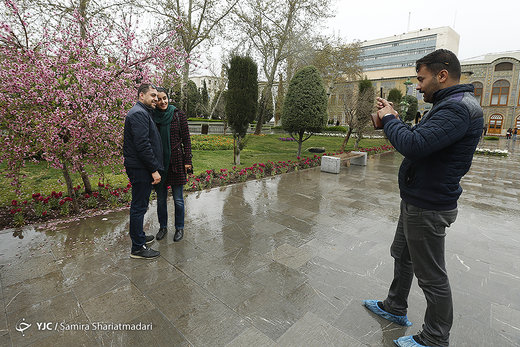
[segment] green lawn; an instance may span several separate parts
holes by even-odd
[[[255,163],[262,163],[270,160],[275,162],[279,161],[296,160],[297,142],[290,142],[280,141],[278,137],[290,137],[286,134],[276,134],[272,135],[250,136],[246,147],[241,153],[241,167],[250,166]],[[33,193],[40,193],[47,196],[53,191],[66,191],[61,171],[53,168],[45,163],[28,163],[22,172],[26,177],[22,179],[23,192],[22,199],[30,200]],[[229,169],[233,167],[233,150],[204,151],[197,150],[192,152],[195,175],[208,169],[219,169],[224,168]],[[343,141],[342,137],[313,136],[302,144],[302,157],[314,155],[305,150],[310,147],[324,147],[327,152],[335,152],[339,150]],[[12,199],[18,199],[9,180],[1,175],[0,180],[0,206],[10,205]],[[116,188],[126,186],[128,179],[122,171],[123,167],[117,168],[115,173],[107,169],[104,174],[105,182]],[[363,139],[359,146],[367,148],[388,143],[386,139]],[[92,173],[91,180],[92,187],[96,188],[101,175]],[[84,186],[78,174],[74,174],[73,179],[74,184]],[[353,150],[354,139],[350,139],[346,150]]]

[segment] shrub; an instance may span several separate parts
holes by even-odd
[[[347,127],[341,126],[329,126],[324,129],[323,132],[339,132],[346,133],[347,131]]]
[[[315,133],[321,132],[327,121],[327,96],[322,79],[317,69],[313,65],[300,69],[291,80],[284,103],[282,114],[282,126],[290,135],[298,141],[298,157],[301,153],[301,149],[302,143]]]
[[[193,135],[191,138],[192,150],[226,150],[233,149],[233,140],[227,137],[219,136],[194,135]]]

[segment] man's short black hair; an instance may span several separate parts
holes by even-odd
[[[429,71],[434,74],[438,74],[442,70],[447,70],[451,78],[456,80],[460,80],[461,72],[461,66],[459,61],[456,55],[452,52],[448,50],[444,49],[438,49],[417,60],[416,65],[416,71],[418,72],[422,66],[426,66]]]
[[[138,89],[138,98],[142,92],[143,93],[146,94],[150,88],[154,89],[158,89],[157,88],[155,85],[148,83],[144,83],[140,85]]]

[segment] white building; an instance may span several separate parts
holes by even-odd
[[[422,57],[429,53],[441,48],[446,49],[458,54],[460,35],[449,27],[431,28],[422,29],[388,37],[362,42],[361,47],[361,59],[360,64],[363,69],[363,73],[371,80],[375,79],[392,78],[415,75],[415,62]]]

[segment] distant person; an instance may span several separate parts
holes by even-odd
[[[506,134],[506,139],[511,139],[512,133],[513,132],[512,128],[508,128]]]
[[[488,127],[487,123],[486,123],[483,130],[484,134],[484,136],[486,136]]]
[[[399,220],[391,248],[391,255],[394,259],[394,277],[385,300],[364,300],[365,306],[374,313],[392,322],[405,326],[413,324],[407,319],[408,298],[414,274],[426,298],[427,306],[422,329],[417,335],[400,337],[393,342],[398,346],[448,346],[453,317],[452,295],[445,266],[445,229],[453,223],[457,216],[457,201],[462,192],[460,181],[470,168],[474,152],[479,141],[483,125],[483,112],[473,95],[474,87],[469,84],[460,84],[461,67],[455,53],[444,49],[439,49],[416,61],[417,88],[423,95],[425,102],[433,103],[431,110],[422,118],[421,122],[412,128],[396,118],[397,113],[386,99],[378,98],[378,114],[384,125],[384,132],[394,147],[404,156],[398,177],[401,200]]]
[[[417,112],[416,115],[415,120],[415,124],[418,124],[420,121],[421,117],[421,113],[419,112]]]
[[[164,170],[160,171],[163,181],[155,186],[157,197],[157,209],[160,228],[156,236],[157,241],[163,239],[167,233],[168,215],[167,208],[168,186],[171,186],[175,209],[175,232],[173,238],[173,242],[178,242],[183,238],[184,232],[184,222],[185,212],[183,194],[183,187],[187,180],[187,172],[192,170],[192,165],[191,142],[187,119],[186,115],[174,106],[169,104],[168,96],[164,88],[157,88],[158,94],[158,101],[153,116],[155,122],[159,130],[162,143],[163,153],[162,161]]]
[[[336,121],[336,126],[339,126],[340,124],[339,120]]]
[[[516,141],[517,138],[518,128],[515,127],[513,130],[513,141]]]
[[[138,89],[138,102],[129,111],[125,119],[123,152],[125,169],[132,186],[132,199],[130,209],[130,236],[132,241],[131,258],[140,259],[152,259],[159,256],[160,252],[147,247],[146,245],[153,242],[155,236],[145,235],[143,228],[144,216],[148,207],[152,186],[161,182],[161,176],[159,172],[163,167],[161,159],[163,155],[160,136],[152,117],[152,113],[156,106],[157,100],[157,91],[155,85],[144,83]]]

